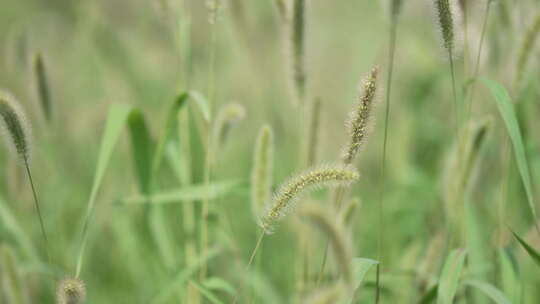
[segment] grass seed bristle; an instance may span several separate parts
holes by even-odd
[[[63,280],[58,284],[56,298],[57,296],[57,304],[81,304],[85,302],[86,298],[86,288],[84,283],[82,280],[74,278],[68,278]]]

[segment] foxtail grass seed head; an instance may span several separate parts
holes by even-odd
[[[85,303],[86,297],[86,288],[84,283],[82,280],[75,278],[68,278],[63,280],[58,284],[57,291],[57,304],[80,304]]]
[[[52,115],[52,108],[50,92],[49,85],[45,63],[43,57],[41,53],[37,53],[34,60],[34,70],[36,81],[36,88],[38,97],[46,120],[50,122]]]
[[[208,16],[208,22],[213,25],[214,23],[215,25],[217,21],[219,16],[220,11],[223,5],[222,0],[206,0],[206,6],[208,10],[209,15]]]
[[[7,146],[12,148],[12,149],[22,161],[26,162],[29,160],[30,150],[30,130],[27,124],[27,121],[23,112],[19,105],[11,95],[7,93],[0,92],[0,127],[3,131]]]
[[[441,35],[443,46],[451,57],[455,56],[457,52],[457,44],[459,41],[458,32],[459,34],[458,28],[460,17],[455,0],[430,0],[433,1],[436,23]]]
[[[272,128],[268,125],[264,125],[259,132],[256,143],[254,157],[254,162],[251,179],[251,193],[252,211],[258,222],[264,211],[264,206],[267,204],[271,197],[272,177],[274,154],[274,141]]]
[[[522,43],[519,49],[519,53],[517,62],[515,82],[515,86],[519,86],[522,80],[529,60],[536,44],[540,31],[540,12],[539,12],[526,32]]]
[[[277,9],[279,15],[282,20],[285,21],[287,18],[288,12],[287,3],[284,1],[286,0],[274,0],[275,5]]]
[[[372,122],[372,110],[376,99],[377,91],[378,69],[376,66],[371,72],[367,79],[362,83],[362,90],[358,106],[354,109],[348,122],[349,140],[343,154],[343,162],[346,164],[351,164],[360,149],[362,148],[366,141]]]
[[[358,172],[351,166],[328,166],[309,170],[301,174],[294,176],[284,183],[274,195],[272,200],[267,206],[266,211],[260,223],[266,233],[272,233],[274,227],[277,222],[283,218],[293,210],[295,203],[301,196],[305,192],[319,187],[335,185],[345,186],[355,181],[359,178]]]
[[[306,136],[307,140],[304,148],[306,155],[306,167],[313,166],[316,162],[318,157],[320,128],[321,124],[322,102],[320,98],[318,98],[310,105],[309,126],[306,131]]]
[[[288,36],[287,41],[289,52],[289,64],[291,71],[291,88],[293,92],[293,100],[295,104],[302,104],[305,96],[306,77],[305,50],[305,22],[306,0],[292,0],[292,5],[288,25]]]
[[[343,228],[339,223],[335,221],[335,217],[330,217],[327,211],[319,207],[309,206],[311,207],[306,207],[301,210],[301,215],[305,217],[318,229],[324,234],[325,234],[330,242],[332,249],[334,253],[334,257],[338,266],[341,276],[346,284],[350,284],[352,281],[352,276],[350,264],[353,256],[350,242]]]

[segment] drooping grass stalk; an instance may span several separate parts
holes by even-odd
[[[221,4],[221,0],[211,0],[207,2],[209,13],[209,20],[211,28],[211,34],[209,50],[209,63],[207,93],[209,103],[210,113],[213,113],[215,102],[215,71],[217,40],[217,30],[216,25]],[[208,227],[209,207],[210,202],[208,198],[202,201],[201,213],[200,242],[200,254],[203,256],[207,255],[208,251],[209,237]],[[206,145],[205,162],[203,176],[203,182],[206,187],[210,184],[212,168],[212,161],[211,156],[213,149],[213,144],[211,122],[207,122],[206,131]],[[201,266],[199,276],[201,283],[206,278],[207,268],[207,262],[205,261]]]
[[[349,166],[353,161],[360,150],[365,144],[373,123],[372,112],[377,95],[378,71],[378,67],[374,67],[367,78],[362,84],[360,101],[356,108],[352,111],[348,124],[349,140],[343,151],[342,159],[342,163]],[[319,286],[323,276],[326,264],[328,251],[328,239],[323,253],[323,257],[315,285]],[[335,206],[339,212],[346,189],[345,187],[337,187],[333,198]]]
[[[379,233],[377,243],[377,254],[379,263],[377,266],[376,287],[376,303],[379,303],[379,295],[380,291],[379,284],[379,272],[380,264],[382,264],[382,248],[384,233],[383,229],[384,225],[383,207],[384,205],[385,181],[386,165],[386,157],[388,138],[389,121],[391,108],[391,102],[392,82],[394,69],[395,51],[397,39],[397,30],[398,18],[401,10],[402,2],[401,0],[393,0],[391,3],[391,20],[389,38],[388,63],[387,73],[386,90],[384,129],[383,146],[383,150],[381,162],[379,203],[377,207],[378,211],[379,225],[378,229]]]
[[[263,230],[252,253],[246,268],[246,274],[256,255],[265,234],[270,234],[274,232],[276,224],[289,214],[294,211],[295,204],[305,193],[320,187],[336,185],[348,185],[358,179],[359,175],[355,169],[350,166],[324,166],[326,167],[312,168],[292,177],[281,185],[279,189],[274,194],[273,199],[266,205],[266,210],[260,220],[259,224]],[[236,303],[245,283],[245,277],[241,283],[241,288],[232,303]]]
[[[34,204],[39,221],[42,235],[44,242],[47,259],[50,262],[49,248],[47,235],[41,211],[37,193],[35,187],[30,168],[30,129],[24,113],[15,99],[8,94],[0,92],[0,117],[2,118],[0,121],[0,127],[4,132],[8,148],[9,146],[22,162],[25,168],[31,188],[34,201]]]
[[[86,289],[85,285],[83,281],[77,278],[67,278],[59,282],[56,292],[56,304],[83,304],[86,299]]]
[[[52,106],[49,85],[46,68],[43,57],[41,53],[37,53],[34,62],[34,70],[36,79],[36,83],[37,91],[41,106],[45,117],[48,123],[52,118]]]

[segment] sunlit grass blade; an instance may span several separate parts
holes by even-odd
[[[526,250],[529,255],[538,266],[540,266],[540,253],[530,245],[518,235],[514,232],[512,232],[514,236],[518,241],[522,247]]]
[[[492,299],[495,303],[500,304],[512,304],[508,298],[498,289],[489,283],[476,280],[467,280],[463,282],[463,285],[467,285],[475,288],[481,291],[488,297]]]
[[[83,257],[88,237],[88,227],[94,212],[95,206],[96,198],[111,157],[113,151],[119,138],[123,128],[131,110],[130,106],[123,104],[113,104],[110,108],[102,139],[98,156],[95,174],[91,190],[86,213],[83,223],[80,245],[77,260],[75,277],[79,277],[83,261]]]
[[[119,200],[117,204],[125,206],[135,205],[158,204],[169,204],[182,203],[186,201],[197,201],[207,199],[213,199],[224,196],[238,189],[240,184],[238,181],[218,181],[206,185],[202,184],[185,186],[178,189],[154,193],[150,197],[144,196],[137,196],[129,197]]]
[[[533,221],[536,221],[537,217],[535,202],[533,195],[532,186],[524,145],[519,125],[514,107],[510,96],[505,88],[495,81],[483,78],[482,81],[488,87],[496,102],[499,111],[503,119],[511,141],[519,173],[521,177],[526,194]]]
[[[439,281],[438,289],[437,294],[437,304],[452,304],[458,288],[461,275],[463,267],[465,262],[466,252],[462,249],[456,249],[451,251],[447,258],[443,267]]]

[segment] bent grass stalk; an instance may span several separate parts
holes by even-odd
[[[31,188],[37,215],[39,220],[41,232],[44,240],[47,259],[50,263],[50,258],[48,246],[48,240],[37,194],[34,184],[29,163],[30,159],[30,129],[29,127],[23,111],[13,97],[6,93],[0,93],[0,115],[2,119],[0,122],[2,128],[5,132],[5,138],[11,138],[7,142],[8,147],[12,147],[13,150],[23,162]]]
[[[273,233],[276,224],[290,213],[294,211],[294,205],[301,197],[306,192],[313,190],[319,187],[335,185],[347,185],[355,181],[359,178],[358,172],[350,166],[326,166],[328,167],[313,168],[302,173],[294,176],[282,184],[267,207],[266,211],[259,223],[262,229],[262,232],[253,250],[246,268],[246,276],[265,235]],[[246,278],[244,277],[241,282],[241,286],[232,303],[237,303],[238,299],[241,295],[245,282]]]

